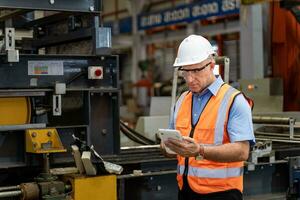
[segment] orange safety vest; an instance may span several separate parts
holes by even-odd
[[[177,171],[177,179],[180,190],[183,186],[183,178],[184,174],[187,175],[187,179],[190,187],[193,191],[203,194],[228,190],[233,189],[237,189],[243,192],[243,172],[244,162],[229,162],[225,163],[210,161],[205,159],[196,161],[194,157],[185,158],[177,155],[178,162]],[[196,142],[203,145],[218,145],[230,143],[230,140],[227,131],[227,124],[229,113],[229,111],[234,99],[240,92],[227,84],[223,84],[220,88],[216,96],[212,96],[206,105],[201,114],[198,122],[194,128],[194,132],[193,137]],[[180,131],[183,136],[191,136],[192,128],[192,116],[191,112],[192,102],[192,92],[183,94],[178,101],[177,101],[174,118],[176,129]],[[186,158],[188,163],[185,167],[185,162]]]

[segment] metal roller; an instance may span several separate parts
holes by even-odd
[[[253,123],[258,124],[271,124],[286,125],[295,124],[295,120],[294,118],[286,117],[278,117],[262,116],[254,116],[252,117]]]
[[[1,97],[0,100],[0,125],[14,125],[27,124],[30,122],[31,114],[31,108],[30,101],[28,97]]]

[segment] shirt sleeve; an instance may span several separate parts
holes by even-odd
[[[228,122],[227,129],[229,136],[231,142],[242,141],[249,141],[251,146],[255,144],[255,138],[253,130],[252,116],[251,109],[248,103],[242,93],[235,98],[230,111]]]

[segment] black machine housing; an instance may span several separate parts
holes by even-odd
[[[119,122],[119,79],[118,56],[73,56],[57,55],[53,56],[49,55],[20,55],[20,62],[12,63],[6,62],[6,55],[0,55],[0,97],[7,97],[24,96],[30,98],[31,119],[27,127],[22,130],[18,129],[14,130],[14,125],[6,126],[0,130],[0,170],[5,170],[10,168],[21,167],[41,166],[40,160],[40,156],[26,153],[25,148],[25,143],[24,130],[30,126],[36,124],[44,123],[47,127],[56,128],[64,147],[67,149],[67,153],[56,153],[51,155],[51,165],[73,163],[73,158],[71,152],[70,145],[74,143],[73,134],[82,140],[88,146],[93,145],[96,151],[102,155],[114,155],[119,153],[120,149]],[[62,110],[60,116],[54,116],[52,112],[52,98],[55,93],[55,85],[58,83],[66,83],[66,93],[61,95],[61,106]],[[88,79],[88,67],[100,65],[103,69],[103,79]],[[32,74],[31,70],[32,66],[32,61],[48,64],[45,69],[36,74]],[[46,70],[50,71],[52,66],[49,62],[60,63],[57,72],[51,74],[47,74]],[[37,114],[41,108],[47,112]],[[5,178],[0,176],[0,182]]]

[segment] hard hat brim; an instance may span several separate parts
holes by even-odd
[[[183,66],[196,64],[200,63],[205,60],[211,55],[213,56],[217,56],[217,53],[215,52],[211,52],[207,54],[208,55],[204,57],[199,59],[192,59],[188,61],[182,62],[179,61],[178,58],[176,58],[174,63],[173,65],[174,69],[175,67],[179,67]]]

